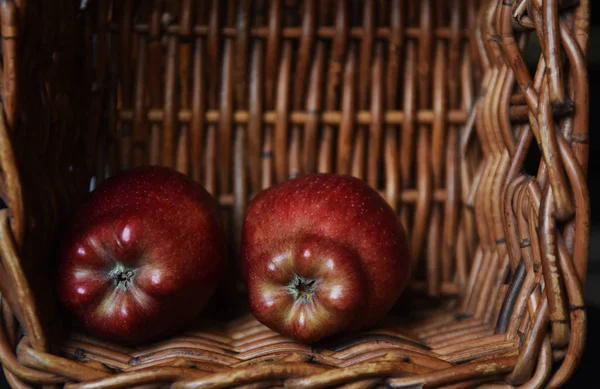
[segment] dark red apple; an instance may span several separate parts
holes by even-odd
[[[177,329],[199,314],[215,290],[226,261],[225,237],[216,202],[204,188],[184,175],[171,169],[153,166],[134,169],[110,178],[93,191],[83,207],[77,212],[69,226],[59,254],[58,290],[62,303],[92,333],[99,337],[126,343],[144,342]]]
[[[373,189],[361,180],[348,176],[321,174],[313,174],[288,181],[259,193],[249,206],[244,223],[242,243],[242,270],[248,290],[250,307],[258,320],[275,331],[305,343],[311,343],[337,333],[356,330],[374,325],[389,311],[404,289],[410,276],[411,258],[406,234],[395,213],[386,201]]]

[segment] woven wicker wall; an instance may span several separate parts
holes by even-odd
[[[175,2],[135,4],[128,2],[110,8],[109,21],[89,20],[86,26],[99,34],[94,46],[99,54],[94,68],[99,90],[106,94],[98,96],[102,117],[91,122],[108,129],[107,145],[99,156],[97,176],[102,176],[107,165],[110,172],[142,164],[162,164],[174,167],[201,181],[221,202],[231,221],[232,236],[237,236],[247,201],[259,190],[296,175],[311,172],[333,172],[356,175],[376,187],[397,210],[410,233],[413,251],[421,260],[418,288],[435,295],[456,295],[465,285],[477,242],[473,215],[462,213],[461,201],[472,207],[474,202],[467,199],[482,160],[482,147],[473,141],[461,147],[459,129],[466,123],[474,103],[481,71],[472,54],[477,52],[474,36],[475,12],[457,2],[422,3],[412,2],[324,2],[309,2],[304,7],[301,2],[243,3]]]

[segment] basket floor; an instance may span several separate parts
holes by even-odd
[[[311,346],[298,343],[280,335],[261,324],[250,315],[245,314],[236,320],[228,322],[202,322],[170,339],[139,348],[130,348],[107,343],[81,334],[75,334],[61,347],[61,354],[67,358],[94,365],[100,364],[114,372],[133,371],[150,367],[163,366],[187,367],[207,372],[219,372],[264,363],[293,360],[325,365],[331,367],[347,367],[362,362],[393,357],[431,370],[440,370],[456,364],[487,357],[517,355],[519,343],[503,334],[495,334],[495,325],[486,322],[482,319],[459,314],[453,309],[437,309],[426,314],[418,321],[409,321],[396,315],[391,315],[376,328],[349,335],[331,338],[320,344]]]

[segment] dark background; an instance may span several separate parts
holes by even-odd
[[[590,91],[590,124],[589,128],[590,140],[590,152],[588,182],[590,192],[591,214],[592,224],[590,234],[590,249],[588,269],[588,276],[585,288],[585,296],[587,305],[588,325],[586,348],[579,368],[566,387],[573,388],[598,387],[598,366],[596,362],[595,351],[600,349],[600,214],[600,200],[597,204],[594,200],[596,196],[600,196],[600,174],[595,173],[600,169],[600,137],[595,131],[600,124],[600,12],[595,12],[600,6],[594,7],[594,1],[592,5],[590,41],[588,68]],[[0,369],[0,389],[9,388]]]

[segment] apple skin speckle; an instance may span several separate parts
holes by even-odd
[[[59,255],[58,291],[61,302],[88,331],[101,338],[130,344],[148,341],[178,329],[199,314],[213,293],[221,277],[227,256],[225,235],[216,202],[202,186],[174,170],[162,167],[150,166],[130,170],[108,179],[95,189],[73,217],[63,238]]]
[[[383,198],[363,181],[349,176],[329,174],[313,174],[300,177],[272,187],[258,194],[249,206],[244,223],[242,241],[242,270],[248,290],[250,306],[257,319],[274,330],[305,343],[312,343],[337,333],[367,328],[375,324],[388,312],[399,297],[409,280],[412,260],[406,233],[396,214]]]

